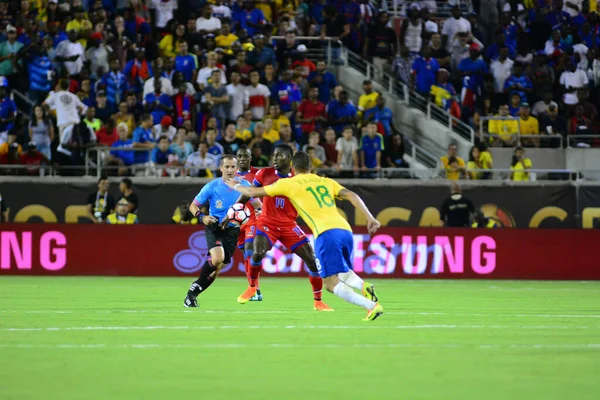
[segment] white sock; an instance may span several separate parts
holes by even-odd
[[[349,272],[343,273],[339,273],[338,275],[339,279],[347,285],[355,289],[362,291],[364,283],[364,282],[354,271],[350,270]]]
[[[374,309],[376,303],[360,295],[355,292],[348,286],[342,282],[339,282],[334,288],[333,293],[337,296],[352,304],[360,306],[368,310]]]

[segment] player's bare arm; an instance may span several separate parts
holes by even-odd
[[[226,180],[226,184],[233,189],[237,191],[244,196],[251,198],[267,196],[267,194],[263,187],[258,187],[244,186],[240,184],[236,179],[231,178]]]
[[[375,219],[375,218],[366,206],[364,202],[359,195],[352,191],[347,189],[343,189],[338,193],[338,197],[343,200],[349,200],[355,208],[361,211],[362,214],[366,217],[367,221],[367,225],[369,233],[374,234],[380,227],[380,222]]]

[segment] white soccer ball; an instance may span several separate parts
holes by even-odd
[[[235,225],[242,225],[246,223],[249,219],[251,215],[249,208],[244,204],[240,203],[236,203],[230,207],[227,212],[227,216],[231,222]]]

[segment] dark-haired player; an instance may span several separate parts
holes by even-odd
[[[246,274],[249,284],[250,282],[250,265],[253,252],[253,242],[255,234],[257,214],[260,214],[262,208],[256,209],[251,206],[251,215],[249,221],[240,227],[240,231],[237,244],[238,248],[244,253],[244,262]],[[259,169],[251,166],[252,157],[251,150],[246,147],[241,147],[236,151],[236,156],[238,160],[238,168],[236,176],[247,181],[248,183],[252,184],[255,176]],[[249,301],[262,301],[262,295],[257,283],[257,289],[256,293]],[[258,200],[255,204],[261,204]]]
[[[248,198],[252,197],[269,196],[274,199],[283,196],[290,201],[311,229],[315,237],[316,262],[320,275],[324,281],[326,289],[349,303],[363,307],[367,310],[366,322],[374,320],[383,313],[383,308],[378,302],[373,286],[359,278],[351,269],[352,261],[353,239],[351,227],[345,219],[337,212],[335,199],[347,200],[366,217],[369,233],[375,233],[381,224],[376,220],[358,195],[342,186],[332,179],[310,174],[311,162],[307,152],[298,152],[293,156],[292,163],[296,175],[287,179],[281,179],[263,187],[252,187],[244,186],[232,179],[227,180],[228,185]],[[362,296],[352,289],[362,290]]]
[[[262,259],[278,240],[290,251],[299,256],[307,264],[309,271],[309,279],[313,289],[314,309],[318,311],[333,311],[330,307],[322,301],[322,294],[323,280],[319,276],[313,250],[306,235],[296,222],[298,212],[285,196],[264,196],[263,201],[263,209],[256,222],[253,251],[249,272],[250,276],[249,288],[237,298],[238,303],[245,304],[257,293],[259,275],[262,265]],[[273,167],[262,168],[255,176],[253,184],[258,187],[267,186],[281,179],[292,177],[291,164],[293,152],[290,146],[284,144],[276,146],[273,155]],[[243,195],[238,198],[237,202],[245,203],[251,198]]]
[[[213,283],[222,267],[230,262],[235,250],[239,233],[239,227],[232,224],[224,224],[223,229],[220,228],[220,224],[226,217],[227,210],[234,204],[239,196],[237,192],[233,190],[224,182],[228,179],[234,180],[242,185],[251,186],[247,181],[236,178],[237,160],[234,155],[224,155],[220,162],[221,178],[214,179],[203,187],[190,206],[190,212],[206,226],[205,233],[210,256],[200,270],[199,278],[191,284],[184,301],[185,307],[198,307],[197,296],[206,290]],[[209,215],[204,215],[201,209],[208,204]]]

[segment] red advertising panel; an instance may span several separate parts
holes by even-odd
[[[354,235],[353,269],[359,274],[395,278],[470,278],[499,279],[554,279],[577,280],[600,279],[600,262],[595,254],[595,248],[600,242],[600,230],[470,229],[412,228],[383,228],[374,235],[369,235],[364,228],[356,228]],[[0,275],[81,275],[130,276],[173,276],[196,275],[206,258],[207,248],[203,229],[191,226],[109,226],[40,224],[3,225],[0,234]],[[263,262],[263,274],[278,276],[305,276],[305,267],[298,257],[290,255],[278,245],[269,254]],[[233,262],[222,271],[223,276],[242,276],[244,271],[241,252],[237,252]]]

